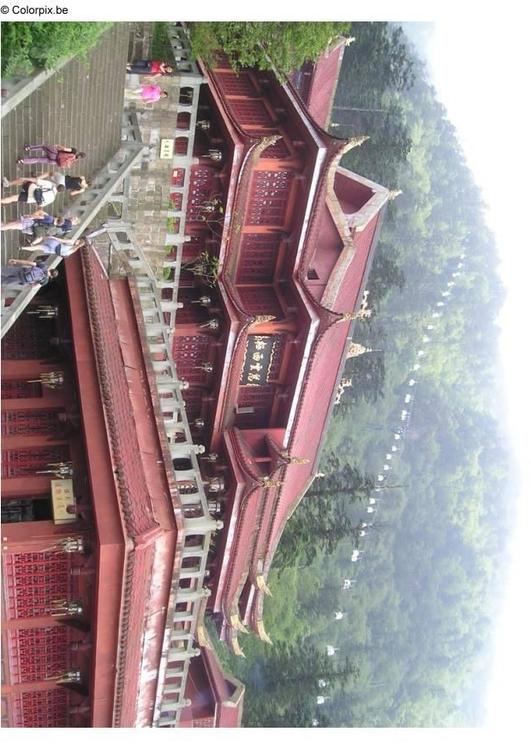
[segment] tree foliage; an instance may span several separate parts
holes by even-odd
[[[194,55],[202,57],[209,63],[215,62],[216,54],[223,51],[234,68],[254,67],[262,70],[275,69],[281,76],[286,77],[306,62],[313,61],[341,34],[348,32],[349,24],[330,22],[207,22],[190,24],[192,47]]]
[[[323,454],[323,470],[330,475],[316,482],[289,522],[277,553],[290,563],[272,571],[268,582],[274,596],[265,603],[264,622],[275,649],[245,636],[246,664],[230,659],[230,668],[247,681],[245,725],[304,726],[317,714],[331,726],[387,727],[468,726],[481,724],[484,711],[482,693],[489,667],[488,645],[503,583],[505,544],[512,510],[506,499],[515,486],[497,415],[503,411],[496,396],[499,383],[496,318],[503,298],[494,239],[485,222],[482,201],[453,128],[403,33],[391,24],[354,24],[350,29],[356,40],[345,53],[336,102],[342,106],[399,111],[411,146],[389,161],[385,148],[367,151],[370,141],[345,155],[346,166],[371,179],[389,178],[388,185],[404,191],[387,209],[368,286],[372,319],[355,323],[353,340],[375,350],[348,361],[345,376],[354,379],[334,413]],[[339,655],[354,657],[358,677],[329,692],[332,700],[319,707],[285,692],[262,719],[258,708],[268,702],[267,690],[248,673],[267,673],[268,664],[280,670],[277,658],[282,652],[282,675],[301,676],[298,649],[312,645],[319,651],[327,642],[339,646]],[[362,477],[374,477],[392,443],[396,449],[386,487],[379,496],[377,521],[366,515],[367,533],[360,541],[363,557],[351,564],[352,525],[362,511],[347,475],[355,470]],[[409,430],[395,443],[406,392],[413,377],[415,398]],[[333,514],[342,517],[349,532],[328,552],[326,533],[334,528]],[[412,369],[420,346],[427,351],[418,372]],[[297,543],[297,528],[320,538]],[[444,315],[432,318],[437,300],[445,299]],[[385,130],[375,126],[368,134],[384,140]],[[314,545],[311,565],[306,561],[305,544]],[[355,580],[350,591],[341,590],[346,576]],[[363,394],[364,372],[366,381],[378,384]],[[339,624],[333,617],[338,607],[345,615]],[[448,283],[454,283],[449,296],[440,297]],[[430,343],[421,343],[428,330]]]
[[[2,58],[1,65],[2,75],[6,77],[16,74],[26,74],[40,68],[49,69],[65,58],[75,55],[80,57],[96,44],[101,34],[112,25],[107,22],[2,22]]]

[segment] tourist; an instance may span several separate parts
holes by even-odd
[[[173,72],[173,68],[165,62],[157,60],[138,60],[127,64],[127,72],[142,75],[168,75]]]
[[[86,242],[82,239],[72,240],[51,236],[43,239],[39,244],[35,244],[29,247],[20,249],[32,252],[41,252],[42,254],[49,255],[55,254],[64,257],[74,254]]]
[[[2,266],[1,271],[1,279],[3,287],[13,287],[21,289],[28,285],[35,286],[42,286],[48,283],[50,279],[57,277],[58,273],[58,269],[47,269],[45,262],[13,259],[8,261],[9,266]]]
[[[19,219],[8,222],[0,226],[1,231],[17,230],[33,238],[33,244],[40,242],[43,237],[52,236],[64,237],[70,230],[79,223],[79,217],[66,218],[54,217],[42,210],[39,210],[29,215],[23,215]]]
[[[61,168],[69,167],[87,155],[83,152],[79,152],[74,148],[58,144],[51,146],[44,145],[25,145],[24,150],[29,154],[35,151],[43,152],[36,156],[29,155],[17,160],[17,165],[45,163],[46,164],[55,164]]]
[[[22,188],[20,193],[0,199],[0,204],[5,205],[17,202],[23,203],[34,204],[41,206],[47,205],[51,203],[55,200],[57,193],[65,190],[65,186],[49,180],[45,179],[46,175],[38,178],[18,178],[10,181],[4,177],[2,183],[4,188],[19,186]]]
[[[163,91],[161,87],[155,84],[146,84],[131,92],[130,96],[148,103],[154,103],[158,101],[162,98],[168,97],[168,92]]]
[[[84,192],[86,188],[90,186],[91,182],[82,175],[77,177],[56,172],[57,173],[45,173],[42,177],[49,177],[57,185],[58,189],[61,188],[68,191],[69,195],[73,197]]]

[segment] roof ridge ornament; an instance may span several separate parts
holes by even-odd
[[[400,189],[394,189],[389,191],[388,199],[392,201],[393,200],[394,200],[404,192]]]
[[[237,612],[233,612],[230,616],[230,623],[232,628],[247,635],[248,631],[247,629],[241,620],[239,615]]]
[[[264,624],[262,619],[256,620],[256,631],[260,639],[261,640],[271,645],[273,644],[265,629]]]
[[[285,450],[280,452],[280,457],[285,460],[288,464],[292,464],[299,465],[310,463],[310,459],[306,458],[297,457],[290,455],[289,451]]]
[[[255,579],[255,583],[258,589],[265,594],[272,597],[272,593],[265,581],[263,574],[258,574]]]
[[[234,654],[243,658],[246,658],[245,654],[241,648],[239,644],[238,639],[236,635],[234,635],[230,640],[230,645]]]

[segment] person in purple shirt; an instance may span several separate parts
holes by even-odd
[[[72,240],[51,236],[45,238],[38,244],[34,244],[28,247],[20,249],[32,252],[36,251],[48,255],[54,254],[66,257],[77,251],[84,243],[84,239]]]
[[[6,286],[19,288],[23,288],[28,285],[35,286],[42,286],[48,283],[50,279],[58,277],[58,269],[47,269],[46,264],[40,261],[35,261],[12,259],[8,261],[8,266],[1,266],[1,276],[2,286]]]

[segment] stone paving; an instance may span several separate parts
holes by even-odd
[[[117,23],[101,37],[100,43],[83,58],[72,60],[18,106],[2,119],[2,175],[11,179],[52,170],[54,165],[28,165],[17,168],[16,159],[23,154],[24,143],[62,143],[86,152],[87,157],[67,171],[71,174],[83,174],[89,177],[97,173],[120,147],[126,64],[130,53],[147,53],[143,24]],[[2,233],[2,265],[10,257],[17,257],[22,234],[12,231]],[[49,213],[65,214],[72,199],[60,194],[55,202],[46,208]],[[16,204],[2,206],[2,222],[14,219],[27,210],[27,205],[22,209]],[[1,191],[3,195],[10,195],[15,191],[11,189]]]

